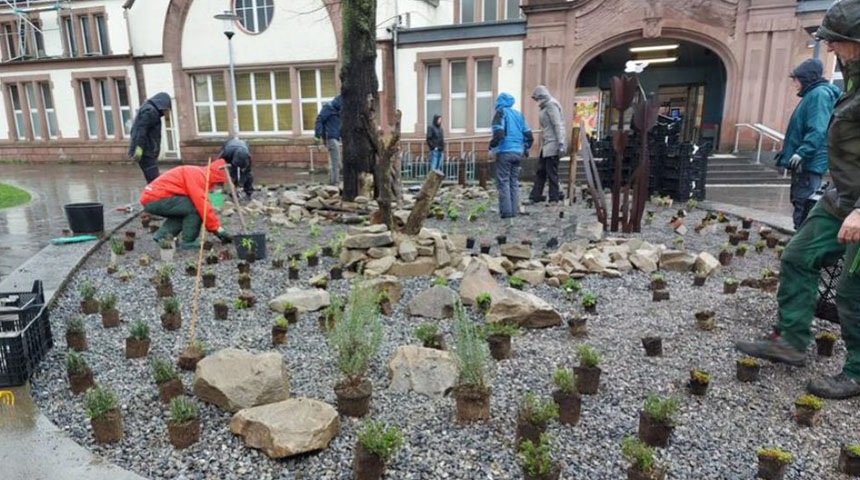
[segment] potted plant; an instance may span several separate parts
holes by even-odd
[[[666,301],[670,299],[670,292],[666,289],[661,290],[653,290],[652,295],[652,301],[657,302],[662,301]]]
[[[752,218],[748,217],[742,220],[742,228],[747,230],[751,228],[753,222]]]
[[[299,280],[299,274],[300,266],[298,260],[294,258],[292,258],[289,265],[288,272],[288,278],[291,280]]]
[[[251,290],[251,277],[249,273],[243,273],[238,276],[238,284],[240,289],[245,290]]]
[[[823,331],[816,336],[815,338],[817,354],[824,357],[832,357],[834,349],[838,336],[834,333],[827,331]]]
[[[474,248],[476,240],[474,237],[467,237],[466,240],[466,248],[467,250],[471,250]]]
[[[708,276],[704,274],[696,273],[694,277],[694,280],[693,285],[699,287],[704,286],[708,277]]]
[[[179,355],[178,364],[182,370],[190,371],[194,371],[198,362],[204,358],[206,354],[206,347],[202,342],[196,341],[191,341]]]
[[[587,335],[587,317],[580,315],[575,314],[567,320],[569,331],[572,336],[576,338],[583,337]]]
[[[175,248],[173,239],[165,238],[159,242],[159,247],[160,257],[163,262],[172,262],[175,254]]]
[[[684,238],[679,236],[680,237],[676,237],[673,239],[673,243],[675,247],[675,249],[680,250],[684,250]]]
[[[772,293],[776,292],[779,283],[779,279],[774,271],[769,268],[765,268],[762,273],[761,277],[759,281],[759,286],[763,291]]]
[[[237,300],[244,306],[240,308],[234,304],[237,309],[248,309],[253,308],[256,304],[256,299],[255,295],[251,292],[246,290],[241,290]]]
[[[688,388],[693,395],[700,396],[704,396],[709,388],[710,376],[707,372],[697,369],[695,369],[690,372],[690,380],[688,384]]]
[[[679,402],[677,398],[673,397],[662,397],[652,394],[647,397],[644,403],[643,409],[639,413],[639,419],[638,436],[641,441],[650,446],[655,447],[664,447],[668,446],[670,437],[675,427],[674,417],[679,407]]]
[[[284,260],[283,255],[283,251],[285,247],[283,243],[278,243],[275,247],[273,253],[272,262],[272,267],[275,269],[279,269],[283,268]],[[325,248],[324,251],[325,254]]]
[[[553,374],[552,381],[556,388],[552,393],[552,397],[558,408],[560,423],[567,425],[578,425],[581,414],[581,395],[578,393],[574,375],[570,369],[564,368],[558,368]]]
[[[598,300],[596,295],[590,292],[586,292],[582,298],[581,303],[586,313],[592,314],[596,313],[597,303]]]
[[[241,261],[237,263],[237,268],[240,275],[250,273],[250,265],[251,264],[246,261]]]
[[[340,296],[333,296],[329,304],[318,319],[320,330],[326,333],[343,314],[345,308],[343,300]]]
[[[646,212],[644,219],[646,225],[651,225],[656,217],[654,212],[650,210]]]
[[[355,480],[378,480],[382,478],[386,465],[394,455],[404,444],[404,437],[395,426],[388,427],[380,421],[367,420],[362,430],[358,432],[358,440],[355,448],[353,468]]]
[[[84,402],[87,416],[90,418],[94,438],[97,443],[108,443],[121,441],[122,435],[122,417],[117,396],[113,391],[105,387],[99,386],[95,386],[86,392],[84,396]]]
[[[740,243],[735,251],[735,255],[740,258],[746,257],[745,256],[749,249],[749,245],[745,243]]]
[[[170,419],[168,422],[168,437],[170,442],[175,448],[180,449],[186,448],[199,440],[200,432],[200,423],[196,406],[193,401],[183,395],[174,397],[170,401]]]
[[[775,248],[776,256],[777,260],[781,260],[785,250],[785,246],[779,245],[778,244]]]
[[[573,278],[568,278],[562,283],[561,288],[562,290],[568,298],[571,298],[579,292],[583,288],[580,282]]]
[[[695,313],[697,328],[704,331],[709,331],[713,330],[716,326],[716,316],[714,311],[708,310],[700,310]]]
[[[496,238],[497,244],[500,246],[506,243],[507,238],[506,235],[497,235]]]
[[[576,381],[579,392],[585,395],[592,395],[598,393],[601,371],[599,367],[602,360],[600,354],[590,346],[586,345],[581,345],[577,350],[579,361],[579,366],[573,368],[576,375]]]
[[[736,373],[737,379],[741,382],[753,382],[758,380],[760,373],[761,366],[759,361],[752,357],[745,357],[736,361]]]
[[[527,440],[518,445],[519,455],[518,459],[522,469],[525,480],[559,480],[561,472],[561,467],[553,461],[552,456],[553,440],[546,434],[542,434],[538,442],[534,442]]]
[[[161,324],[164,329],[170,331],[178,330],[180,327],[182,322],[180,306],[179,300],[175,297],[168,297],[163,300],[163,312],[161,316]]]
[[[719,261],[722,266],[728,266],[730,265],[734,255],[731,251],[731,247],[729,243],[724,243],[721,248],[719,255]]]
[[[214,246],[213,241],[207,239],[203,241],[203,250],[208,252],[212,250]]]
[[[488,313],[492,305],[492,299],[491,295],[487,292],[483,292],[476,297],[476,304],[481,312],[485,314]]]
[[[77,395],[85,391],[94,385],[94,380],[92,371],[85,358],[79,353],[72,351],[67,354],[65,362],[70,388],[73,394]]]
[[[245,260],[249,263],[254,263],[256,259],[256,241],[251,236],[247,236],[242,238],[240,242],[241,247],[245,250]]]
[[[756,252],[756,253],[760,254],[764,252],[766,245],[765,241],[761,240],[759,240],[754,244],[754,248]]]
[[[237,310],[243,310],[251,308],[246,302],[246,301],[240,298],[237,298],[233,303],[233,307]]]
[[[851,444],[849,445],[842,445],[838,461],[838,470],[841,472],[854,477],[860,476],[860,445],[856,444]]]
[[[522,278],[517,276],[513,276],[509,278],[509,286],[512,288],[519,290],[523,290],[526,284],[526,281]]]
[[[663,480],[666,475],[665,469],[656,464],[654,449],[637,438],[632,436],[627,436],[622,439],[622,457],[631,464],[627,471],[627,480]]]
[[[651,281],[650,288],[655,291],[660,290],[666,290],[666,283],[664,275],[661,273],[654,273],[651,277]]]
[[[484,238],[481,242],[480,247],[480,253],[483,254],[489,254],[491,249],[491,245],[489,241],[485,239]]]
[[[288,326],[289,324],[287,320],[284,316],[279,316],[275,318],[273,327],[272,328],[272,345],[281,345],[286,343],[287,337]]]
[[[118,265],[121,256],[125,255],[125,248],[123,242],[115,238],[110,238],[110,265]],[[132,245],[133,247],[133,240]]]
[[[502,322],[489,322],[483,328],[483,332],[489,347],[491,355],[495,360],[503,360],[511,357],[511,338],[520,334],[520,330],[518,326],[513,324]]]
[[[467,316],[461,302],[456,300],[454,310],[454,320],[455,344],[454,355],[457,361],[459,373],[457,382],[454,388],[454,395],[456,403],[456,414],[458,422],[467,423],[479,420],[486,420],[490,418],[490,389],[487,383],[488,367],[490,355],[488,345],[478,327]]]
[[[758,463],[758,470],[757,477],[766,480],[783,480],[787,469],[787,465],[792,461],[792,455],[779,447],[772,448],[761,448],[757,451]]]
[[[732,294],[736,293],[738,286],[738,281],[733,278],[726,278],[724,281],[724,294]]]
[[[103,328],[111,328],[119,326],[120,320],[118,311],[116,307],[118,300],[116,294],[108,291],[99,301],[102,322]]]
[[[641,341],[647,357],[653,357],[662,356],[663,351],[662,346],[662,338],[657,336],[646,336],[641,339]]]
[[[214,270],[210,269],[206,269],[202,274],[203,286],[205,288],[214,288],[215,284],[216,276]]]
[[[810,394],[806,394],[800,396],[795,402],[795,409],[794,416],[797,423],[804,426],[813,427],[819,423],[820,412],[823,407],[824,403],[820,398]]]
[[[516,445],[520,445],[523,441],[528,440],[538,444],[541,435],[545,432],[548,422],[553,419],[557,418],[559,414],[558,407],[552,399],[546,398],[539,398],[532,392],[528,392],[522,397],[518,403],[518,414],[516,426]]]
[[[126,358],[138,358],[145,357],[148,353],[151,344],[149,324],[142,320],[137,320],[132,323],[129,331],[129,335],[126,339],[126,348],[125,350]]]
[[[80,303],[82,312],[85,314],[92,314],[99,313],[99,303],[95,296],[97,292],[95,285],[90,281],[84,281],[79,290],[82,299]]]
[[[448,217],[451,221],[455,222],[459,219],[460,215],[460,213],[456,206],[452,205],[450,205],[447,210],[447,213],[446,211]]]
[[[445,216],[445,213],[441,206],[436,206],[433,210],[434,217],[438,220],[444,220]]]
[[[192,276],[192,277],[197,275],[197,266],[195,261],[191,259],[190,259],[185,262],[184,266],[184,270],[187,276]]]
[[[215,318],[219,320],[227,320],[228,318],[229,308],[227,302],[223,300],[218,300],[213,303],[214,313]]]
[[[297,307],[290,302],[286,302],[284,305],[283,317],[287,320],[289,324],[294,324],[298,323],[299,319],[299,311]]]
[[[86,334],[85,322],[82,316],[76,316],[69,319],[66,323],[65,337],[68,348],[78,352],[84,351],[88,349]]]
[[[393,307],[388,291],[385,289],[383,289],[378,292],[378,298],[377,302],[379,310],[383,315],[390,316],[393,311]]]
[[[209,251],[211,252],[206,256],[206,264],[209,265],[215,265],[219,263],[219,258],[217,254],[213,251]]]
[[[736,233],[731,233],[729,236],[729,244],[733,246],[739,246],[743,238],[739,233],[735,232]],[[727,227],[727,231],[728,229],[730,227]]]
[[[336,364],[342,375],[342,379],[334,387],[337,400],[337,409],[340,414],[355,417],[362,417],[368,413],[372,394],[372,383],[365,376],[370,363],[377,354],[382,341],[383,329],[377,304],[378,294],[374,288],[356,283],[349,292],[349,304],[345,315],[337,321],[328,332],[328,344]]]
[[[423,347],[441,350],[445,350],[444,335],[439,330],[438,326],[436,324],[424,322],[414,329],[415,336],[422,342]]]
[[[156,358],[152,360],[153,378],[159,390],[159,397],[163,403],[169,403],[171,399],[184,393],[184,388],[181,378],[171,362],[163,359]]]
[[[319,246],[314,246],[304,251],[303,255],[309,267],[313,267],[318,266],[319,262]]]
[[[160,226],[158,223],[150,223],[149,225],[149,229],[150,233],[155,233],[159,230]]]
[[[173,296],[173,286],[171,278],[174,268],[172,264],[165,264],[158,268],[155,279],[157,296],[158,298],[171,297]]]

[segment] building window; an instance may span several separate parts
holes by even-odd
[[[83,40],[84,52],[87,55],[94,53],[94,46],[92,41],[90,21],[88,16],[83,16],[79,18],[81,29],[81,35]]]
[[[93,95],[91,82],[88,80],[80,81],[82,103],[86,119],[87,133],[88,138],[98,138],[98,129],[95,105]]]
[[[239,22],[245,30],[251,33],[260,33],[267,29],[271,21],[274,11],[273,0],[235,0],[235,5],[234,10]]]
[[[33,85],[33,83],[25,83],[24,85],[30,112],[30,123],[33,130],[34,138],[44,139],[42,129],[41,127],[40,114]]]
[[[286,72],[262,72],[241,74],[237,76],[237,106],[239,117],[239,128],[241,132],[258,133],[263,132],[292,131],[292,104],[289,71]]]
[[[336,94],[336,83],[335,72],[333,66],[328,68],[300,70],[299,72],[301,103],[302,129],[304,133],[314,133],[316,118],[324,103],[331,101]]]
[[[475,22],[475,0],[461,0],[460,2],[461,10],[460,15],[461,23],[471,23]]]
[[[103,122],[105,126],[107,136],[112,137],[115,133],[115,129],[110,90],[108,81],[104,79],[97,80],[102,108]]]
[[[193,76],[194,90],[194,100],[198,133],[205,134],[228,132],[227,105],[223,74],[219,74],[197,75]]]
[[[49,138],[56,138],[58,135],[58,126],[56,113],[51,92],[50,85],[48,82],[40,82],[39,85],[42,97],[42,101],[46,114],[49,133]]]
[[[426,126],[430,126],[435,115],[441,115],[442,111],[442,93],[441,68],[441,64],[432,64],[426,66],[425,97]]]
[[[521,18],[520,4],[520,0],[506,0],[506,19],[511,20],[517,20]]]
[[[483,21],[488,22],[496,21],[498,18],[498,4],[497,0],[483,0]]]
[[[10,60],[18,57],[17,49],[17,45],[15,31],[12,24],[7,23],[3,25],[3,31],[4,41],[6,48],[6,52],[8,53],[7,60]]]
[[[24,119],[24,114],[20,97],[17,85],[10,85],[8,89],[11,100],[17,137],[18,139],[22,139],[26,138],[26,127]]]
[[[459,61],[450,63],[450,109],[449,113],[450,127],[452,131],[465,131],[467,122],[466,120],[467,112],[467,92],[466,61]]]
[[[127,87],[125,80],[121,79],[115,79],[115,83],[118,99],[120,111],[120,119],[122,124],[121,127],[124,135],[128,135],[130,126],[132,122],[131,109]]]
[[[494,114],[493,101],[493,87],[492,83],[493,75],[493,61],[489,59],[476,61],[476,78],[475,105],[475,130],[489,130],[491,126],[492,118]]]
[[[78,56],[78,51],[73,21],[70,16],[63,17],[63,35],[65,39],[67,50],[67,54],[72,57]]]
[[[104,55],[106,55],[110,52],[108,35],[106,23],[104,15],[97,15],[94,17],[98,36],[99,52]]]

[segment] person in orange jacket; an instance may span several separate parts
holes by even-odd
[[[164,217],[166,219],[153,238],[159,243],[166,238],[172,239],[182,232],[181,247],[185,249],[199,248],[198,238],[205,211],[205,224],[207,231],[212,232],[226,244],[233,239],[222,226],[208,195],[212,187],[227,182],[227,173],[223,170],[229,167],[223,159],[219,159],[209,165],[209,179],[208,186],[206,181],[207,167],[185,165],[174,168],[155,179],[144,188],[140,201],[147,213]]]

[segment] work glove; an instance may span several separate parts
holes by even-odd
[[[314,140],[316,145],[320,145],[322,143],[322,139],[319,137],[315,137],[315,139]]]
[[[231,235],[222,227],[220,227],[215,233],[216,236],[221,240],[222,244],[225,244],[232,243],[232,235]]]
[[[561,142],[560,144],[559,142],[558,152],[559,156],[564,156],[567,154],[567,150],[568,146],[563,142]]]
[[[135,161],[139,162],[141,159],[144,152],[141,146],[137,146],[134,151],[133,158]]]
[[[789,168],[790,170],[799,172],[801,170],[802,158],[799,154],[795,154],[790,158],[789,163]]]

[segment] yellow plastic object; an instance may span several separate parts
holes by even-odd
[[[15,405],[15,394],[11,391],[0,391],[0,405]]]

